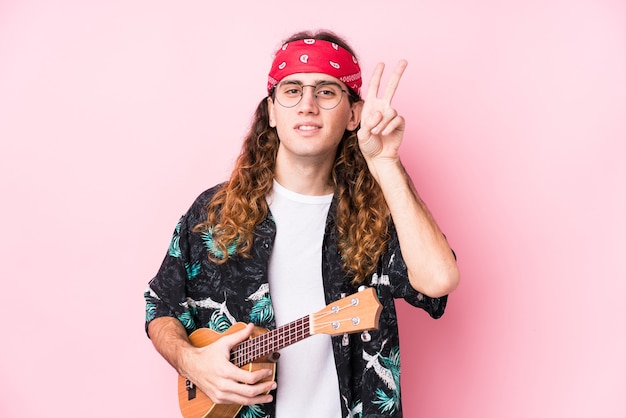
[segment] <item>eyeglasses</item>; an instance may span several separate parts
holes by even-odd
[[[344,93],[349,93],[338,84],[331,81],[325,82],[321,82],[315,85],[303,85],[296,81],[288,81],[279,83],[275,88],[275,96],[278,103],[284,107],[291,108],[299,104],[303,96],[303,90],[306,86],[314,88],[314,98],[317,105],[322,109],[329,110],[333,109],[339,105],[342,99]]]

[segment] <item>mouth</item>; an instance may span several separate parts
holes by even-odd
[[[310,124],[300,124],[296,126],[296,130],[305,131],[311,131],[316,130],[322,128],[318,125]]]

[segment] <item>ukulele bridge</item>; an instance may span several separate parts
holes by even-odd
[[[185,384],[185,388],[187,392],[188,398],[189,402],[190,401],[196,398],[196,386],[188,379],[187,379]]]

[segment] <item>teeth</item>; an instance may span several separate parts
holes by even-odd
[[[303,125],[298,128],[301,130],[313,130],[317,128],[316,126],[307,125]]]

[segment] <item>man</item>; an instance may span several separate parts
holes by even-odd
[[[146,327],[156,349],[173,367],[215,403],[245,405],[238,416],[294,417],[402,416],[400,394],[399,343],[394,298],[403,298],[436,318],[443,314],[448,295],[460,280],[453,251],[414,188],[397,155],[406,123],[390,104],[407,63],[400,61],[380,99],[378,89],[385,65],[376,65],[364,102],[360,97],[361,74],[357,58],[345,41],[329,31],[294,34],[277,52],[268,76],[268,96],[261,101],[230,180],[202,193],[178,224],[165,261],[146,292]],[[274,382],[269,370],[245,371],[230,363],[230,349],[251,336],[252,324],[272,330],[356,291],[361,284],[374,287],[383,307],[377,331],[332,337],[317,335],[282,350]],[[188,335],[202,326],[222,332],[238,321],[249,325],[200,348],[190,343]]]

